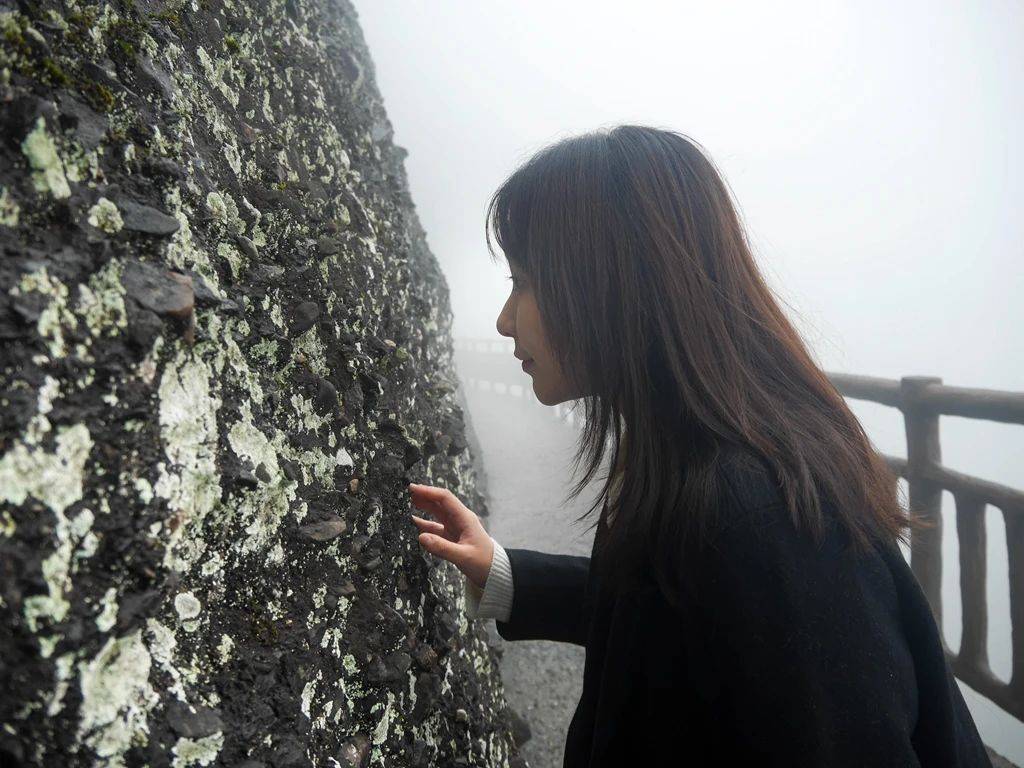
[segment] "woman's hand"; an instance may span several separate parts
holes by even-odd
[[[409,488],[414,506],[435,516],[438,521],[428,520],[412,514],[412,519],[420,530],[418,541],[423,548],[432,554],[443,558],[457,566],[474,585],[483,590],[488,576],[493,556],[494,544],[477,515],[465,506],[447,489],[428,485],[410,484]]]

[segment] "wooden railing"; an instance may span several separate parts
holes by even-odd
[[[946,415],[1024,425],[1024,393],[944,386],[940,378],[913,376],[897,380],[828,372],[829,378],[844,397],[892,406],[902,412],[905,425],[907,458],[882,455],[897,477],[907,480],[909,508],[937,524],[929,530],[912,533],[909,563],[928,600],[940,630],[944,651],[956,676],[1016,718],[1024,722],[1024,491],[959,473],[941,464],[939,416]],[[1005,523],[1008,563],[1012,661],[1009,683],[996,678],[990,669],[987,650],[988,618],[986,595],[987,570],[985,512],[987,504],[1000,509]],[[538,403],[514,353],[512,341],[460,338],[454,343],[459,374],[472,388],[489,389],[529,402]],[[955,500],[959,554],[962,627],[960,646],[956,653],[947,647],[942,630],[942,550],[941,504],[943,491],[951,492]],[[569,412],[570,404],[562,404],[549,410],[561,419]]]
[[[905,422],[907,458],[884,456],[894,473],[908,481],[908,508],[937,523],[934,528],[911,535],[911,567],[929,602],[939,628],[942,624],[942,559],[941,492],[950,491],[954,497],[959,554],[962,631],[959,651],[954,653],[941,641],[955,676],[1020,720],[1024,721],[1024,491],[972,477],[941,465],[939,416],[946,415],[1024,425],[1024,393],[944,386],[940,378],[915,376],[894,380],[829,372],[829,378],[845,397],[878,403],[900,409]],[[987,504],[1000,509],[1005,525],[1008,561],[1012,661],[1010,681],[1005,683],[994,676],[989,666],[987,650],[988,618],[986,595],[987,573],[985,511]]]

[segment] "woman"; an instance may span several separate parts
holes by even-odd
[[[540,403],[579,401],[585,406],[583,436],[574,467],[587,452],[587,471],[569,496],[577,497],[598,470],[610,436],[614,469],[583,519],[601,505],[591,558],[503,548],[486,533],[477,517],[446,489],[412,484],[412,503],[436,520],[413,516],[424,549],[453,563],[466,574],[470,611],[493,618],[503,639],[551,639],[586,646],[584,685],[567,737],[564,766],[678,765],[841,766],[991,766],[944,655],[938,629],[922,592],[896,545],[924,523],[901,507],[896,480],[833,385],[816,364],[759,273],[726,185],[698,145],[676,132],[626,125],[560,141],[537,154],[503,183],[490,202],[487,221],[511,269],[512,291],[497,321],[498,332],[513,339]]]

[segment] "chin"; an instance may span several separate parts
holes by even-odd
[[[572,401],[575,398],[567,396],[563,394],[552,394],[540,392],[535,389],[535,394],[539,402],[546,406],[553,406]]]

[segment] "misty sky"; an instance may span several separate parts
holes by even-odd
[[[455,336],[498,337],[494,323],[509,289],[502,266],[491,265],[484,238],[484,207],[500,181],[535,150],[566,135],[627,121],[679,130],[704,146],[733,189],[760,265],[824,369],[886,377],[934,374],[955,385],[1024,391],[1024,141],[1024,3],[876,2],[733,3],[601,2],[413,2],[356,0],[397,143],[409,150],[406,166],[419,215],[451,289]],[[1024,487],[1024,427],[942,418],[943,464],[1017,487]],[[902,421],[894,410],[851,404],[882,451],[905,456]],[[1002,520],[989,508],[990,535],[997,541]]]
[[[406,165],[417,210],[450,285],[455,335],[498,338],[494,323],[509,290],[503,267],[491,264],[484,239],[485,203],[502,180],[535,150],[562,136],[628,121],[679,130],[704,145],[733,190],[761,267],[824,369],[878,376],[935,375],[952,385],[1024,391],[1024,215],[1024,4],[924,2],[670,3],[569,2],[434,2],[367,0],[357,7],[397,142],[409,150]],[[1024,473],[1024,428],[943,418],[945,456],[952,467],[1018,486]],[[854,403],[881,451],[904,455],[902,423],[895,411]]]

